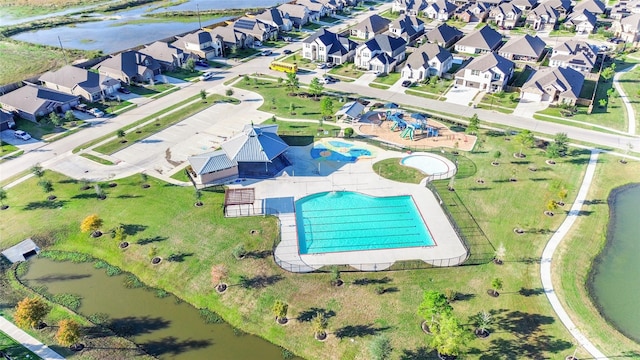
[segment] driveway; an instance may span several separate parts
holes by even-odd
[[[457,85],[454,85],[446,94],[446,102],[467,106],[472,102],[476,95],[480,92],[479,89],[465,87]]]
[[[539,111],[546,109],[549,105],[549,101],[542,101],[538,102],[524,99],[520,99],[517,106],[514,111],[515,114],[518,114],[518,116],[525,117],[533,119],[533,114]]]

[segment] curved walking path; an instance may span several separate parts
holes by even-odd
[[[44,360],[64,360],[65,358],[51,349],[46,345],[40,342],[4,318],[0,316],[0,330],[29,350]]]
[[[636,135],[636,118],[635,113],[628,96],[624,91],[623,87],[619,84],[619,80],[621,76],[630,71],[634,70],[638,65],[625,69],[616,73],[613,79],[613,84],[624,104],[628,115],[628,135]]]
[[[583,203],[584,202],[594,176],[598,157],[600,151],[593,148],[585,175],[577,196],[566,218],[548,242],[542,254],[541,261],[541,278],[544,291],[552,307],[564,325],[578,342],[579,346],[586,350],[595,359],[608,359],[605,355],[596,348],[576,326],[563,307],[553,287],[552,276],[552,259],[555,251],[578,217]]]

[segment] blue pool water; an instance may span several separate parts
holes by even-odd
[[[305,197],[295,202],[299,250],[300,254],[312,254],[334,252],[430,246],[435,244],[411,196],[373,197],[353,192],[324,192]]]
[[[330,145],[340,149],[343,151],[338,151],[328,148],[323,144],[315,144],[311,151],[311,155],[313,159],[321,158],[334,161],[351,162],[355,162],[359,157],[372,155],[368,149],[356,148],[353,144],[337,141],[329,141]]]

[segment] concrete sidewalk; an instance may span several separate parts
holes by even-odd
[[[613,79],[613,85],[618,93],[620,98],[623,102],[625,106],[627,112],[628,126],[628,134],[634,136],[636,133],[636,115],[629,99],[630,94],[626,94],[623,88],[620,84],[620,77],[626,73],[635,69],[638,65],[634,66],[626,69],[616,73]]]
[[[7,320],[3,317],[0,317],[0,331],[5,333],[26,348],[45,360],[56,360],[65,359],[65,358],[49,348],[47,345],[43,344]]]

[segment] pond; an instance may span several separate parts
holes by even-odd
[[[92,263],[55,262],[44,258],[31,259],[29,271],[21,278],[31,286],[45,285],[51,294],[67,293],[76,294],[82,297],[81,304],[78,312],[86,316],[98,313],[107,313],[111,327],[127,332],[133,342],[137,343],[149,353],[161,359],[221,359],[238,360],[249,359],[282,360],[282,349],[256,336],[235,334],[233,328],[227,324],[206,324],[197,309],[171,295],[163,298],[157,297],[155,290],[150,291],[142,288],[128,289],[123,286],[124,275],[108,276],[104,269],[95,269]]]
[[[214,9],[269,7],[277,4],[278,0],[216,0],[203,2],[190,0],[174,6],[158,8],[158,4],[151,4],[107,14],[94,13],[89,16],[104,18],[100,21],[74,24],[73,25],[20,33],[11,38],[34,43],[58,46],[60,41],[63,47],[85,50],[101,50],[105,53],[111,53],[131,48],[176,35],[197,30],[199,26],[198,18],[194,16],[193,21],[172,21],[166,18],[145,17],[144,15],[149,13],[171,11],[195,11],[197,7],[202,11]],[[202,17],[202,25],[204,26],[230,19],[234,17],[219,17],[214,19]],[[135,34],[135,36],[123,36],[123,34]],[[0,16],[0,22],[4,18]]]
[[[608,200],[611,214],[607,235],[607,245],[603,251],[598,257],[593,270],[593,274],[590,285],[590,290],[596,304],[606,319],[612,323],[617,329],[636,342],[640,342],[640,312],[638,308],[638,299],[640,299],[640,263],[637,258],[640,253],[640,222],[638,222],[638,213],[640,213],[640,184],[614,189]]]

